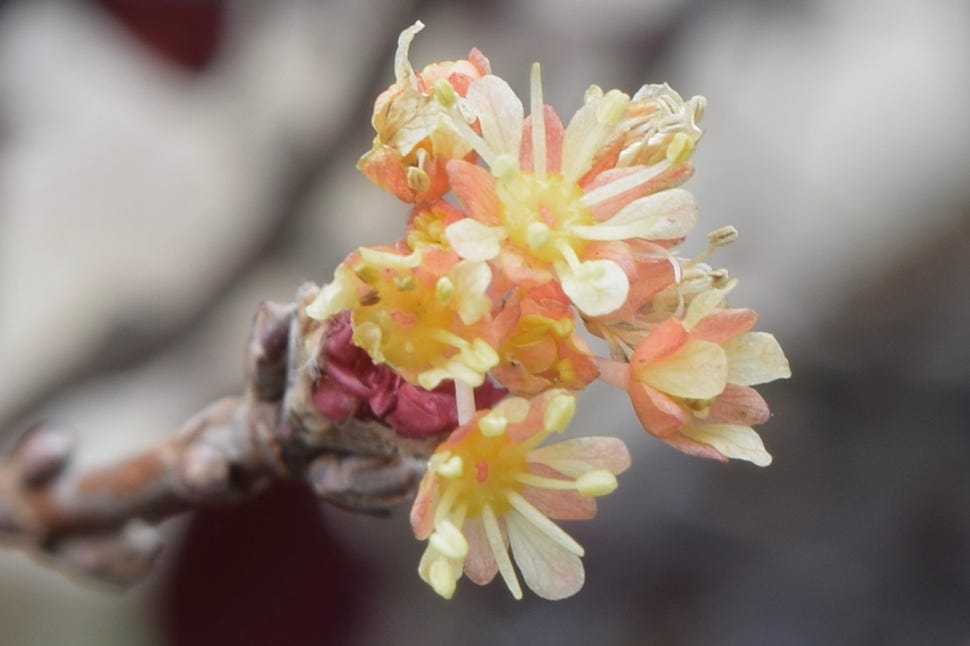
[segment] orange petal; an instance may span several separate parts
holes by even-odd
[[[758,392],[752,388],[729,383],[722,394],[718,396],[710,407],[708,415],[704,422],[709,423],[724,423],[751,426],[764,423],[770,418],[770,411],[768,405]]]
[[[644,366],[668,356],[680,349],[689,339],[688,333],[677,319],[670,318],[649,333],[636,349],[630,359],[631,369],[631,374],[636,372],[637,368]]]
[[[691,338],[706,340],[716,343],[721,344],[749,330],[755,323],[757,319],[757,313],[749,309],[724,309],[713,312],[699,321],[690,331]]]
[[[464,563],[464,572],[471,581],[479,585],[485,585],[493,579],[498,571],[498,567],[488,542],[488,539],[480,518],[465,520],[462,532],[469,544],[469,551]]]
[[[462,160],[450,160],[446,166],[447,174],[453,191],[466,210],[469,216],[484,224],[493,226],[499,224],[498,214],[498,200],[496,195],[494,178],[486,169]]]
[[[546,173],[560,173],[562,149],[564,130],[561,120],[553,108],[544,104],[543,109],[545,124],[546,150]],[[532,149],[532,115],[528,115],[524,122],[520,155],[520,168],[524,171],[532,171],[534,167]]]
[[[637,417],[646,431],[658,437],[665,439],[685,425],[687,420],[685,413],[676,403],[658,391],[646,385],[631,381],[628,390]]]

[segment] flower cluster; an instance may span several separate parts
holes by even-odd
[[[791,375],[786,358],[771,334],[750,331],[757,317],[752,310],[729,308],[725,300],[737,281],[705,262],[714,250],[738,237],[731,226],[710,233],[708,250],[693,258],[681,257],[677,248],[697,222],[697,207],[691,194],[679,186],[694,172],[690,157],[701,135],[702,96],[685,100],[667,85],[646,85],[632,95],[591,85],[581,106],[566,124],[543,100],[539,64],[533,64],[528,111],[506,82],[491,73],[489,61],[476,49],[464,60],[433,63],[416,72],[408,60],[409,43],[423,26],[419,22],[402,33],[395,63],[396,81],[378,97],[373,114],[374,144],[358,165],[367,178],[411,206],[405,233],[396,243],[351,252],[306,312],[331,323],[316,401],[328,416],[379,418],[407,436],[442,434],[410,516],[415,535],[429,542],[418,571],[437,593],[450,598],[461,575],[483,585],[499,573],[516,599],[522,595],[512,556],[526,585],[541,597],[556,599],[574,594],[583,584],[582,548],[551,520],[591,518],[596,497],[611,492],[630,459],[625,445],[616,438],[578,438],[541,446],[549,434],[562,432],[575,410],[575,393],[599,378],[626,391],[645,430],[685,453],[725,461],[733,457],[766,466],[771,460],[753,426],[769,418],[768,406],[751,386]],[[594,354],[579,328],[604,341],[609,356]]]

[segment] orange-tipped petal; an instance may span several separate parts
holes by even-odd
[[[450,160],[446,166],[447,174],[450,181],[452,190],[470,217],[484,224],[492,226],[499,224],[498,211],[498,201],[495,191],[495,180],[487,170],[477,165],[461,160]]]
[[[686,424],[687,418],[683,409],[669,398],[653,388],[636,382],[631,382],[628,391],[636,414],[640,422],[646,431],[658,437],[665,438],[674,433]]]
[[[729,383],[722,394],[718,396],[710,406],[705,421],[711,423],[725,423],[752,426],[764,423],[770,418],[770,411],[767,403],[755,389]]]

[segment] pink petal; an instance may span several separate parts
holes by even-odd
[[[536,448],[528,453],[526,458],[529,463],[537,467],[541,465],[570,477],[576,478],[589,471],[596,469],[605,469],[615,474],[623,473],[630,465],[630,455],[625,444],[620,439],[612,437],[580,437]]]
[[[410,511],[410,520],[415,537],[419,540],[426,540],[431,534],[434,528],[434,512],[437,504],[438,490],[437,481],[438,475],[434,472],[429,472],[421,479],[417,495]]]
[[[673,435],[663,438],[666,443],[680,451],[691,456],[714,460],[725,463],[729,462],[728,458],[712,447],[706,444],[703,444],[677,433]]]
[[[560,173],[562,151],[562,145],[564,130],[562,122],[553,108],[544,104],[543,109],[545,124],[546,150],[546,173]],[[520,157],[520,168],[525,171],[530,171],[534,169],[532,149],[532,115],[528,115],[524,121]]]
[[[469,545],[469,551],[464,564],[464,572],[471,581],[479,585],[485,585],[493,579],[498,571],[498,567],[488,541],[481,518],[473,518],[465,521],[462,531]]]
[[[724,309],[713,312],[699,321],[690,331],[690,337],[721,344],[749,330],[755,323],[757,319],[757,313],[749,309]]]
[[[516,511],[512,511],[505,515],[512,554],[527,586],[540,597],[551,600],[563,599],[573,595],[581,589],[585,578],[584,569],[580,558],[549,537]]]
[[[672,354],[681,348],[688,340],[688,334],[678,319],[670,318],[649,333],[638,346],[630,359],[631,369],[631,374],[635,373],[638,366],[646,365],[661,359]]]
[[[501,78],[491,75],[487,75],[475,80],[469,87],[466,96],[466,104],[477,117],[481,128],[482,138],[495,154],[511,154],[517,159],[520,148],[524,112],[522,104],[509,85]]]
[[[555,490],[538,487],[527,486],[519,493],[549,518],[560,520],[583,520],[593,518],[596,512],[596,502],[594,498],[581,496],[574,490]],[[529,472],[534,474],[561,480],[571,480],[555,470],[540,464],[529,464]]]
[[[467,212],[469,216],[484,224],[493,226],[499,224],[498,214],[498,202],[495,191],[495,181],[491,174],[484,168],[462,160],[451,160],[446,164],[447,175],[451,182],[452,190]]]
[[[718,396],[710,407],[708,416],[704,421],[708,423],[725,423],[752,426],[766,422],[770,416],[770,411],[768,405],[758,392],[752,388],[729,383],[722,394]]]
[[[676,403],[658,391],[648,386],[631,381],[628,391],[637,416],[646,431],[658,437],[664,439],[684,426],[687,420],[685,413]]]

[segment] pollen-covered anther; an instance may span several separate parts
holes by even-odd
[[[562,432],[568,425],[574,416],[576,409],[576,400],[574,396],[565,394],[561,394],[553,398],[547,405],[543,415],[543,430],[548,433],[555,432]]]
[[[495,437],[504,433],[508,425],[508,419],[501,415],[494,412],[485,415],[479,420],[478,425],[479,429],[484,436],[489,437]]]
[[[453,86],[445,79],[439,79],[434,84],[433,89],[433,93],[435,97],[444,107],[449,108],[456,104],[458,96]]]
[[[393,282],[399,291],[409,291],[415,289],[416,283],[413,275],[405,275],[403,276],[398,276],[393,279]]]
[[[432,547],[445,556],[451,559],[461,561],[467,556],[469,548],[469,544],[460,530],[450,521],[446,519],[438,522],[435,526],[435,530],[429,538],[429,543]]]
[[[618,483],[614,474],[605,469],[596,469],[583,474],[576,479],[576,489],[579,494],[586,497],[596,497],[606,495],[616,490]]]
[[[718,228],[707,235],[709,244],[715,247],[720,247],[728,245],[736,241],[740,235],[738,231],[732,224]]]
[[[437,466],[437,472],[443,477],[453,479],[461,476],[464,471],[464,463],[461,457],[457,455],[454,455],[449,458]]]
[[[447,277],[440,277],[436,283],[435,288],[435,296],[438,301],[442,303],[446,302],[451,298],[454,293],[455,289],[453,281]]]
[[[495,157],[490,164],[490,169],[493,176],[498,179],[507,178],[519,171],[519,166],[518,162],[514,156],[508,153],[502,153]]]
[[[681,163],[687,161],[691,156],[695,147],[695,140],[683,132],[676,132],[672,138],[666,150],[666,159],[672,163]]]
[[[551,228],[543,222],[530,222],[526,230],[526,241],[530,250],[537,251],[541,249],[547,245],[551,237]]]
[[[627,107],[630,102],[630,97],[626,94],[618,90],[613,89],[606,93],[601,104],[597,107],[596,116],[598,122],[605,125],[612,125],[619,121],[624,115]]]
[[[445,599],[450,599],[456,590],[457,580],[460,575],[460,568],[455,565],[448,559],[440,558],[431,563],[428,573],[428,581],[435,592]]]
[[[412,166],[407,169],[406,180],[409,188],[417,193],[425,192],[430,187],[431,181],[430,177],[426,171],[420,168]]]

